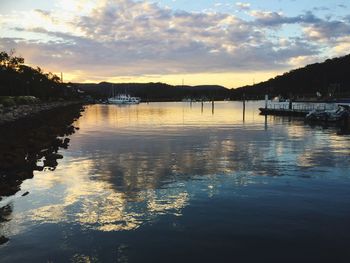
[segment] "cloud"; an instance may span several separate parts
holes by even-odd
[[[48,11],[43,10],[39,9],[35,9],[34,12],[35,12],[41,16],[46,17],[44,18],[49,18],[51,17],[51,13]]]
[[[236,5],[237,8],[241,10],[250,10],[250,5],[251,7],[250,3],[237,2]]]
[[[311,39],[316,40],[328,41],[335,38],[346,36],[350,34],[350,24],[349,22],[341,21],[319,21],[321,22],[311,24],[311,25],[305,27],[305,32],[307,36]]]
[[[326,40],[331,38],[335,38],[345,36],[350,34],[350,22],[348,17],[345,17],[341,20],[321,19],[317,17],[310,11],[298,16],[290,17],[286,16],[282,13],[257,11],[254,10],[250,13],[255,19],[254,23],[258,26],[269,27],[279,27],[288,24],[296,24],[302,27],[304,31],[306,38],[313,40]]]
[[[313,10],[316,11],[328,11],[332,10],[328,7],[324,6],[317,6],[319,7],[314,7]]]
[[[0,38],[0,47],[7,49],[14,47],[33,64],[42,65],[58,71],[62,68],[66,71],[79,71],[86,75],[111,76],[132,76],[214,72],[276,70],[289,67],[297,61],[307,61],[307,57],[317,57],[323,47],[312,43],[329,37],[340,38],[349,33],[347,21],[331,21],[320,19],[310,12],[294,17],[289,17],[277,12],[249,11],[253,19],[248,21],[231,14],[219,13],[197,13],[182,11],[175,11],[146,1],[116,0],[104,0],[93,6],[91,1],[76,1],[74,6],[67,7],[62,14],[62,10],[50,12],[36,9],[32,14],[48,22],[26,26],[25,21],[18,16],[7,24],[14,34],[22,36],[18,38],[12,37]],[[271,35],[270,31],[276,31],[285,24],[295,24],[304,29],[300,35],[287,38],[282,41],[280,37]],[[250,5],[246,3],[235,3],[248,11]],[[80,6],[83,11],[77,15]],[[61,13],[65,19],[59,19]]]
[[[284,15],[283,13],[279,12],[262,11],[258,10],[253,10],[250,12],[251,16],[255,18],[255,23],[258,25],[270,27],[276,26],[280,26],[286,24],[315,24],[321,22],[322,22],[322,20],[316,17],[313,13],[309,11],[304,14],[298,16],[290,17]]]
[[[303,37],[305,43],[314,43],[319,45],[319,50],[324,49],[328,49],[329,53],[327,54],[336,55],[345,55],[350,52],[345,51],[348,45],[344,39],[348,39],[347,36],[350,35],[350,20],[348,15],[339,20],[332,20],[331,17],[326,19],[321,19],[317,17],[310,11],[298,16],[290,17],[286,16],[282,13],[273,12],[253,11],[249,12],[255,19],[254,23],[258,26],[272,29],[281,27],[285,25],[292,25],[290,24],[298,25],[303,33],[302,37]],[[297,56],[289,60],[291,61],[308,61],[304,54],[303,56]],[[317,50],[314,45],[313,51]],[[311,54],[313,59],[315,54]],[[319,54],[322,58],[323,55]],[[291,63],[293,66],[295,63]]]

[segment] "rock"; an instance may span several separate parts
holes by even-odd
[[[47,155],[46,154],[45,159],[50,161],[51,160],[63,159],[63,155],[55,153],[51,153]]]
[[[17,178],[21,179],[22,180],[33,178],[33,173],[30,171],[21,171],[16,173]]]
[[[0,195],[3,196],[10,196],[14,194],[20,190],[19,186],[17,185],[2,184],[1,186],[0,184]]]
[[[57,163],[56,159],[52,159],[54,160],[44,160],[44,166],[46,167],[53,168],[57,167],[58,163]]]
[[[61,107],[65,107],[69,105],[77,104],[81,104],[83,102],[75,101],[62,101],[58,102],[42,103],[35,104],[25,105],[27,104],[15,106],[9,105],[5,106],[1,104],[0,105],[0,124],[2,124],[16,121],[17,120],[32,116],[40,112],[50,110]]]
[[[0,236],[0,245],[2,245],[8,242],[9,240],[9,239],[3,236]]]
[[[44,169],[44,167],[43,166],[39,166],[35,165],[33,168],[33,170],[38,171],[43,171]]]

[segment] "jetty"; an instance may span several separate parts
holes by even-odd
[[[268,95],[265,98],[265,107],[258,108],[262,115],[288,116],[304,117],[310,112],[315,110],[322,111],[333,110],[337,108],[339,104],[332,102],[299,102],[287,101],[279,102],[281,101],[268,100]]]
[[[304,117],[311,111],[307,110],[292,109],[276,108],[259,108],[260,111],[262,115],[266,115],[285,116],[291,116],[300,117]]]

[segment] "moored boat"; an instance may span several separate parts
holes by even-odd
[[[111,104],[125,104],[129,105],[134,104],[139,104],[141,100],[141,99],[137,97],[133,97],[127,94],[120,94],[116,96],[108,99],[108,102]]]

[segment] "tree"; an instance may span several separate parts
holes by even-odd
[[[29,95],[44,99],[76,96],[74,89],[68,89],[67,84],[61,83],[61,82],[59,77],[53,73],[45,73],[40,67],[34,68],[24,64],[24,58],[14,55],[16,51],[12,50],[8,53],[3,51],[0,54],[0,96],[14,96]]]

